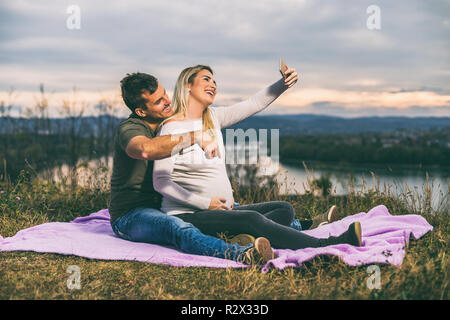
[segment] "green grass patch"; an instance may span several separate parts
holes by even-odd
[[[138,262],[91,260],[80,257],[28,252],[0,252],[0,299],[448,299],[448,245],[449,225],[448,212],[416,212],[400,201],[378,192],[355,193],[348,196],[336,196],[316,197],[311,194],[292,196],[283,196],[272,192],[257,194],[239,189],[235,192],[235,199],[242,204],[265,200],[285,200],[293,203],[298,218],[308,218],[324,212],[333,204],[338,204],[342,216],[368,211],[376,205],[384,204],[393,215],[422,214],[435,229],[419,240],[411,240],[406,256],[401,267],[379,264],[381,272],[381,288],[370,290],[367,285],[368,277],[367,266],[350,267],[333,257],[319,256],[308,262],[301,268],[290,268],[283,270],[272,270],[263,275],[258,267],[246,269],[225,269],[164,266]],[[16,184],[0,184],[0,221],[0,234],[4,237],[12,236],[21,229],[52,221],[72,221],[75,217],[84,216],[107,207],[109,196],[108,190],[77,187],[71,188],[31,179],[23,174]],[[66,269],[72,265],[79,266],[81,273],[81,288],[69,290],[67,284],[70,275]]]

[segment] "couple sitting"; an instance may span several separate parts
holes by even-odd
[[[163,86],[153,76],[142,73],[129,74],[121,82],[122,95],[125,103],[132,113],[118,128],[115,139],[113,172],[111,180],[111,199],[109,209],[112,227],[116,235],[127,240],[173,246],[181,251],[193,254],[215,256],[249,264],[265,262],[275,257],[271,247],[294,250],[309,247],[320,247],[342,243],[361,246],[361,225],[356,221],[340,236],[321,239],[310,236],[300,231],[312,228],[337,219],[336,206],[332,207],[328,212],[312,220],[297,221],[293,206],[286,202],[270,202],[236,206],[234,202],[231,185],[227,175],[225,163],[225,151],[221,129],[232,125],[266,108],[279,96],[298,81],[296,69],[288,68],[282,72],[283,77],[247,100],[228,107],[212,107],[216,93],[216,84],[211,67],[200,65],[184,69],[177,80],[172,103]],[[229,243],[216,237],[217,233],[226,233],[237,236]]]

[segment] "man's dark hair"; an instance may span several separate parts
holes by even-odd
[[[138,73],[126,74],[128,75],[121,80],[121,90],[123,99],[128,108],[133,112],[139,107],[145,109],[146,107],[147,100],[141,97],[141,95],[146,89],[151,95],[156,91],[158,87],[158,83],[157,79],[153,76],[145,73]]]

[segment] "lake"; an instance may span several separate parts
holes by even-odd
[[[308,175],[317,178],[324,176],[328,176],[332,184],[332,188],[331,193],[337,195],[343,195],[347,194],[352,186],[354,191],[366,191],[372,189],[388,192],[394,196],[404,198],[406,194],[409,200],[424,198],[428,194],[431,198],[431,205],[434,210],[442,209],[449,211],[449,186],[450,180],[449,169],[445,170],[438,168],[426,168],[399,166],[372,166],[329,164],[322,164],[315,162],[306,162],[307,168],[306,170],[301,163],[280,163],[279,171],[275,179],[280,183],[282,194],[304,194],[308,187]]]
[[[308,178],[319,178],[323,176],[328,176],[332,184],[331,195],[345,195],[352,189],[357,192],[373,189],[383,191],[406,200],[416,208],[419,206],[418,202],[427,197],[431,197],[431,205],[434,210],[449,212],[449,197],[450,169],[397,166],[391,166],[325,164],[307,161],[307,171],[300,161],[296,163],[273,163],[269,157],[264,157],[257,163],[259,176],[273,175],[280,186],[281,194],[304,194],[308,188]],[[84,161],[84,165],[78,167],[79,184],[84,185],[96,184],[100,187],[107,187],[112,169],[112,156],[107,159]],[[58,168],[54,168],[50,174],[55,181],[60,181],[62,177],[69,175],[70,169],[65,165]],[[245,183],[245,173],[242,169],[239,173],[240,183]],[[47,172],[46,177],[50,177]]]

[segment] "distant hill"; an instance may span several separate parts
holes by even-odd
[[[385,132],[394,131],[402,129],[411,130],[428,130],[434,128],[441,129],[439,128],[450,127],[450,117],[437,118],[435,117],[419,117],[415,118],[403,117],[379,117],[343,118],[331,116],[300,114],[295,115],[274,115],[254,116],[244,120],[229,128],[241,128],[245,130],[250,128],[259,129],[280,129],[280,135],[316,134],[325,133],[351,133],[374,132]]]
[[[257,130],[262,129],[280,129],[280,135],[318,134],[323,133],[350,133],[373,132],[385,132],[394,131],[402,129],[411,130],[428,130],[434,128],[440,129],[446,127],[450,127],[450,117],[417,117],[413,118],[405,117],[377,117],[343,118],[331,116],[303,114],[289,115],[273,115],[253,116],[229,128],[241,128],[245,130],[252,128]],[[67,118],[59,119],[50,119],[52,127],[60,129],[54,131],[59,132],[67,130],[73,125],[82,136],[96,136],[102,131],[117,127],[117,125],[124,119],[106,116],[98,117],[87,117],[71,119]],[[20,131],[25,131],[32,132],[35,123],[34,119],[18,118],[0,118],[0,133],[16,133]]]

